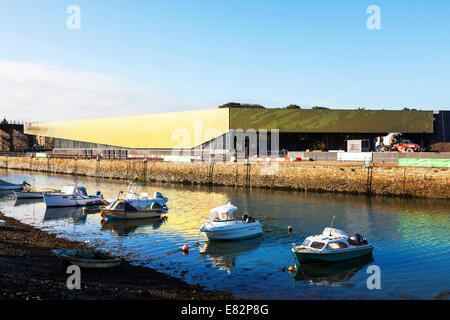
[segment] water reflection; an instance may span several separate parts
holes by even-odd
[[[234,266],[235,267],[237,258],[242,255],[248,254],[250,252],[256,250],[260,246],[262,241],[262,237],[245,240],[235,241],[209,241],[204,244],[199,250],[199,252],[203,261],[208,260],[211,266],[219,268],[219,270],[227,270],[229,274]]]
[[[143,185],[143,192],[159,191],[169,198],[170,210],[165,220],[131,221],[112,221],[102,226],[102,217],[97,212],[81,218],[81,213],[76,210],[72,213],[66,208],[54,213],[48,212],[43,201],[18,202],[15,206],[12,193],[0,194],[0,211],[24,222],[78,241],[92,241],[101,249],[184,279],[189,282],[200,284],[211,290],[223,290],[248,297],[268,299],[295,299],[309,297],[317,292],[319,297],[342,297],[394,299],[400,294],[407,294],[414,298],[429,299],[450,288],[450,259],[450,229],[449,201],[430,199],[407,199],[338,194],[295,192],[219,187],[207,187],[151,183]],[[303,265],[296,272],[292,281],[292,274],[279,271],[292,257],[292,243],[308,235],[321,233],[335,215],[335,228],[344,230],[349,234],[360,233],[374,245],[373,261],[356,260],[335,264]],[[208,218],[210,209],[230,202],[238,206],[240,214],[247,214],[262,222],[264,229],[264,237],[237,242],[209,242],[199,230],[200,225]],[[37,186],[57,188],[72,182],[74,177],[20,172],[9,170],[7,174],[10,182],[26,180]],[[116,197],[119,190],[125,190],[127,183],[123,181],[82,177],[89,190],[101,190],[105,197]],[[368,290],[366,285],[367,275],[364,268],[373,262],[382,269],[383,290]],[[191,247],[188,255],[183,255],[179,248],[187,244]],[[293,226],[293,233],[288,233],[287,226]],[[200,246],[191,246],[199,241]]]
[[[325,262],[321,262],[305,264],[301,264],[292,277],[296,281],[309,281],[316,284],[330,284],[330,283],[342,285],[346,285],[350,284],[350,279],[362,269],[366,266],[374,261],[372,255],[369,255],[346,261],[335,263]]]
[[[167,217],[165,216],[161,218],[151,218],[131,220],[119,220],[105,219],[101,220],[101,226],[102,224],[101,230],[104,231],[108,230],[114,234],[118,236],[127,236],[136,233],[138,229],[145,229],[150,226],[154,230],[159,228],[162,224],[166,222]]]
[[[46,208],[43,219],[44,221],[65,219],[72,218],[75,224],[76,223],[85,223],[87,215],[83,213],[83,211],[81,207],[65,207],[63,208]]]

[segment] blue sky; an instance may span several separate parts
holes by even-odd
[[[396,109],[406,107],[424,109],[450,109],[450,1],[362,1],[111,1],[16,1],[0,1],[0,111],[10,118],[29,120],[51,120],[98,117],[128,113],[137,114],[209,108],[231,101],[262,104],[269,107],[282,107],[292,103],[307,107],[318,105],[345,109],[361,107],[372,109]],[[68,5],[78,5],[81,11],[81,30],[69,30],[66,26]],[[369,30],[366,26],[368,5],[378,5],[381,11],[381,30]]]

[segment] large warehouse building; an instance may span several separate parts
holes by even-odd
[[[242,108],[221,108],[214,109],[95,119],[54,122],[31,125],[25,129],[26,134],[53,138],[53,153],[58,154],[76,154],[81,156],[124,157],[140,155],[173,154],[174,150],[193,155],[202,149],[202,154],[230,156],[237,153],[248,155],[273,153],[280,150],[297,151],[311,149],[335,150],[346,149],[346,141],[353,139],[369,139],[373,145],[375,137],[392,132],[400,132],[407,138],[423,146],[435,141],[436,137],[435,126],[438,121],[439,133],[444,139],[447,135],[444,118],[449,116],[443,112],[405,110],[399,111],[373,110],[334,110],[318,108],[308,109]]]

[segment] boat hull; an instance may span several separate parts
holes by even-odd
[[[147,218],[159,218],[163,212],[160,210],[137,211],[132,211],[122,212],[111,210],[106,209],[102,209],[101,212],[104,217],[109,219],[124,220],[144,219]]]
[[[75,207],[80,206],[99,205],[103,203],[102,198],[100,197],[92,196],[88,198],[84,198],[80,196],[72,195],[47,194],[46,194],[43,196],[47,207]]]
[[[14,191],[14,194],[17,199],[42,199],[43,197],[42,193],[38,192],[24,192]]]
[[[252,226],[246,225],[240,228],[208,230],[209,229],[202,228],[201,231],[204,232],[208,240],[241,240],[248,239],[260,236],[264,233],[260,223],[252,223]]]
[[[62,261],[76,265],[83,268],[94,268],[99,269],[110,268],[119,266],[121,262],[121,258],[109,258],[100,253],[100,258],[95,256],[97,254],[92,250],[53,250],[53,254],[55,255]]]
[[[344,261],[360,257],[371,254],[373,250],[373,246],[366,246],[361,248],[349,250],[343,250],[339,252],[300,252],[293,250],[294,255],[299,263],[305,263],[321,261],[333,262],[337,262]]]

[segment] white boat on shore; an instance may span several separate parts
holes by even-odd
[[[210,210],[210,218],[201,226],[200,231],[205,233],[206,237],[210,240],[238,240],[247,239],[259,236],[263,234],[263,229],[261,223],[245,215],[241,221],[236,219],[235,212],[238,208],[230,203]]]
[[[75,180],[74,185],[64,186],[60,192],[56,193],[49,193],[43,194],[44,200],[47,207],[69,207],[80,206],[99,205],[104,203],[100,192],[98,191],[96,195],[88,195],[85,186],[78,185]]]
[[[24,181],[20,184],[14,184],[0,179],[0,191],[17,190],[22,190],[25,186],[30,185],[25,181]]]
[[[84,268],[110,268],[119,266],[121,262],[121,258],[111,257],[107,256],[104,252],[97,250],[59,250],[54,249],[56,250],[52,250],[53,254],[58,257],[61,261],[72,264],[77,265]]]

